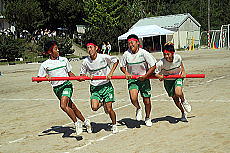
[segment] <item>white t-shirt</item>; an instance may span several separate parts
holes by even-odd
[[[155,58],[147,51],[141,48],[139,48],[139,51],[137,53],[133,54],[129,49],[126,51],[124,53],[121,59],[120,66],[122,67],[126,67],[128,73],[130,73],[132,75],[145,75],[149,68],[155,66],[156,62],[157,62]]]
[[[156,66],[155,73],[159,74],[168,75],[176,75],[180,74],[181,70],[181,66],[182,60],[181,56],[177,54],[174,54],[173,62],[169,62],[164,58],[163,58],[159,61],[157,62]],[[166,79],[169,80],[175,80],[173,79]]]
[[[102,46],[102,50],[106,50],[106,45],[104,43]]]
[[[44,76],[49,75],[51,77],[69,77],[68,72],[70,72],[72,68],[67,58],[58,56],[58,59],[54,60],[49,59],[43,62],[40,67],[38,74],[38,77],[46,77]],[[51,81],[51,85],[54,87],[62,84],[66,81],[64,80],[62,81]]]
[[[97,56],[95,60],[92,60],[89,56],[83,60],[83,62],[80,70],[80,74],[87,74],[87,73],[93,76],[107,76],[109,73],[111,69],[110,70],[110,66],[112,63],[116,63],[118,60],[118,58],[114,56],[110,56],[106,54],[101,54],[97,53]],[[96,86],[102,85],[107,83],[110,81],[108,80],[91,80],[90,83],[91,85]]]
[[[111,45],[109,43],[107,46],[108,51],[109,50],[111,50]]]

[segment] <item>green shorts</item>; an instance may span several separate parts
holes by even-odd
[[[179,86],[182,87],[183,85],[183,79],[181,78],[177,78],[179,79],[171,80],[164,80],[164,85],[165,89],[167,92],[169,97],[170,97],[174,96],[175,92],[175,87]]]
[[[150,81],[151,80],[147,79],[143,81],[142,81],[135,79],[132,79],[128,80],[128,90],[136,89],[140,91],[142,97],[151,97],[151,90]]]
[[[90,85],[90,91],[91,95],[90,99],[95,99],[100,101],[98,102],[113,102],[115,101],[114,94],[114,89],[111,82],[107,83],[103,85],[97,86]]]
[[[73,90],[73,86],[71,82],[69,81],[67,81],[62,84],[55,87],[53,87],[53,90],[55,94],[58,98],[60,101],[62,97],[62,96],[66,96],[70,98],[72,97]]]

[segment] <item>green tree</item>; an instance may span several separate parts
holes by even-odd
[[[69,33],[72,34],[73,34],[75,29],[76,29],[76,24],[82,24],[84,23],[83,18],[84,13],[83,6],[83,1],[81,0],[39,0],[39,2],[41,6],[42,11],[45,17],[44,19],[44,23],[43,28],[47,28],[52,30],[56,30],[56,29],[61,27],[63,28],[67,28]]]
[[[62,26],[67,28],[68,30],[69,28],[70,33],[73,34],[75,29],[76,29],[76,24],[82,24],[84,23],[83,18],[84,12],[83,7],[83,1],[81,0],[63,0],[59,2],[58,9],[60,13],[60,17],[62,21]]]
[[[40,3],[34,0],[7,0],[6,2],[4,14],[9,23],[15,25],[17,31],[21,32],[21,31],[25,29],[29,31],[31,33],[36,29],[37,29],[40,24],[42,24],[43,15],[42,11],[40,7]]]
[[[23,51],[25,51],[25,41],[21,39],[14,39],[13,36],[7,36],[4,35],[0,36],[0,56],[1,58],[5,58],[9,61],[13,61],[16,59],[14,58],[22,57],[22,56]]]
[[[65,56],[65,55],[74,53],[74,50],[70,48],[72,48],[72,40],[68,37],[51,37],[45,36],[43,37],[38,41],[37,46],[37,50],[39,50],[38,54],[42,55],[44,51],[43,50],[44,44],[48,41],[54,40],[58,43],[59,53],[61,56]]]
[[[113,50],[118,48],[117,47],[117,37],[128,30],[131,26],[141,18],[145,17],[143,10],[143,6],[141,1],[135,0],[131,1],[125,0],[85,0],[84,2],[85,6],[84,9],[86,16],[84,19],[85,21],[89,27],[87,33],[86,31],[85,39],[93,39],[100,43],[105,40],[105,41],[109,41],[112,45],[113,46]]]

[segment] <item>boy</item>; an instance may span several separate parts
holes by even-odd
[[[140,45],[139,38],[135,35],[133,34],[128,36],[127,41],[128,39],[128,45],[129,49],[123,54],[121,61],[121,71],[125,74],[126,78],[128,81],[128,88],[131,102],[136,108],[136,120],[140,121],[141,119],[142,121],[142,110],[139,104],[138,99],[138,92],[140,91],[145,107],[145,111],[146,115],[145,118],[145,122],[146,126],[151,127],[152,123],[150,118],[151,106],[151,101],[150,99],[151,95],[151,91],[150,80],[145,78],[150,76],[154,71],[156,67],[155,64],[156,64],[156,60],[150,53],[143,49],[139,47]],[[132,75],[144,75],[136,79],[130,79]]]
[[[116,115],[112,107],[112,103],[115,101],[114,98],[114,89],[110,81],[111,77],[113,74],[119,62],[119,61],[116,57],[107,55],[108,54],[101,54],[97,53],[98,47],[95,41],[92,40],[87,43],[87,49],[89,56],[83,60],[82,67],[81,65],[80,75],[84,77],[87,73],[91,76],[107,76],[107,80],[91,80],[90,83],[90,88],[91,98],[90,96],[91,102],[91,107],[93,111],[97,111],[103,104],[105,110],[109,115],[112,121],[112,133],[115,133],[114,134],[118,132],[118,129],[116,123]],[[111,69],[110,69],[109,65],[113,64]],[[82,78],[81,81],[85,81]]]
[[[90,121],[89,119],[85,119],[74,103],[72,102],[71,98],[73,90],[72,82],[68,81],[51,81],[51,85],[55,94],[58,98],[60,101],[60,106],[63,111],[69,116],[74,123],[76,131],[76,134],[79,135],[82,133],[82,125],[80,121],[77,121],[77,118],[81,120],[83,122],[87,129],[88,133],[91,133],[91,128]],[[44,49],[45,53],[49,55],[49,59],[48,59],[41,64],[38,74],[38,77],[48,77],[46,78],[55,77],[64,77],[75,76],[71,71],[72,68],[67,58],[59,56],[59,50],[56,41],[50,41],[45,44]]]
[[[164,80],[164,86],[169,96],[173,98],[174,102],[176,105],[180,110],[182,114],[181,121],[186,122],[187,122],[186,112],[190,112],[191,111],[191,107],[188,102],[189,101],[185,100],[184,95],[182,90],[183,84],[183,80],[182,78],[174,79],[164,79],[163,76],[166,75],[176,75],[180,74],[183,77],[187,76],[186,75],[184,67],[181,56],[177,54],[175,54],[174,45],[174,44],[170,42],[165,44],[163,50],[163,54],[164,58],[163,58],[158,62],[157,63],[157,67],[155,73],[156,73],[155,76],[159,78],[161,81]]]

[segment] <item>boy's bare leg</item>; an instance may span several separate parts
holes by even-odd
[[[151,104],[150,97],[143,97],[143,100],[145,107],[146,118],[149,118],[150,117],[151,109]]]
[[[102,105],[103,104],[98,101],[99,100],[94,99],[91,99],[91,108],[93,111],[97,111]]]
[[[178,86],[175,88],[175,93],[176,97],[179,97],[181,101],[181,103],[183,103],[185,99],[184,100],[184,95],[182,89],[182,87]]]
[[[129,90],[130,99],[132,104],[138,109],[140,109],[141,108],[138,101],[138,90],[136,89],[131,89],[133,90]]]
[[[70,101],[69,97],[65,96],[62,96],[61,100],[60,101],[60,106],[63,111],[67,113],[67,115],[71,118],[74,123],[77,122],[76,116],[72,108],[69,107],[68,104]]]
[[[181,104],[179,97],[178,97],[174,95],[172,98],[173,98],[174,102],[179,109],[180,109],[181,113],[184,113],[184,110]]]
[[[136,120],[138,121],[142,120],[142,110],[138,101],[138,90],[137,89],[133,89],[129,91],[131,103],[136,107]]]
[[[180,99],[180,101],[183,106],[184,110],[187,112],[191,112],[191,106],[188,102],[184,97],[183,90],[182,92],[182,87],[177,86],[175,89],[175,96],[179,97]]]
[[[115,125],[116,123],[116,113],[114,111],[112,107],[112,102],[109,102],[105,103],[105,106],[110,117],[112,121],[112,124]]]
[[[71,98],[68,104],[68,105],[74,112],[77,118],[79,118],[83,123],[85,120],[85,119],[81,112],[79,110],[76,106],[72,101]]]

